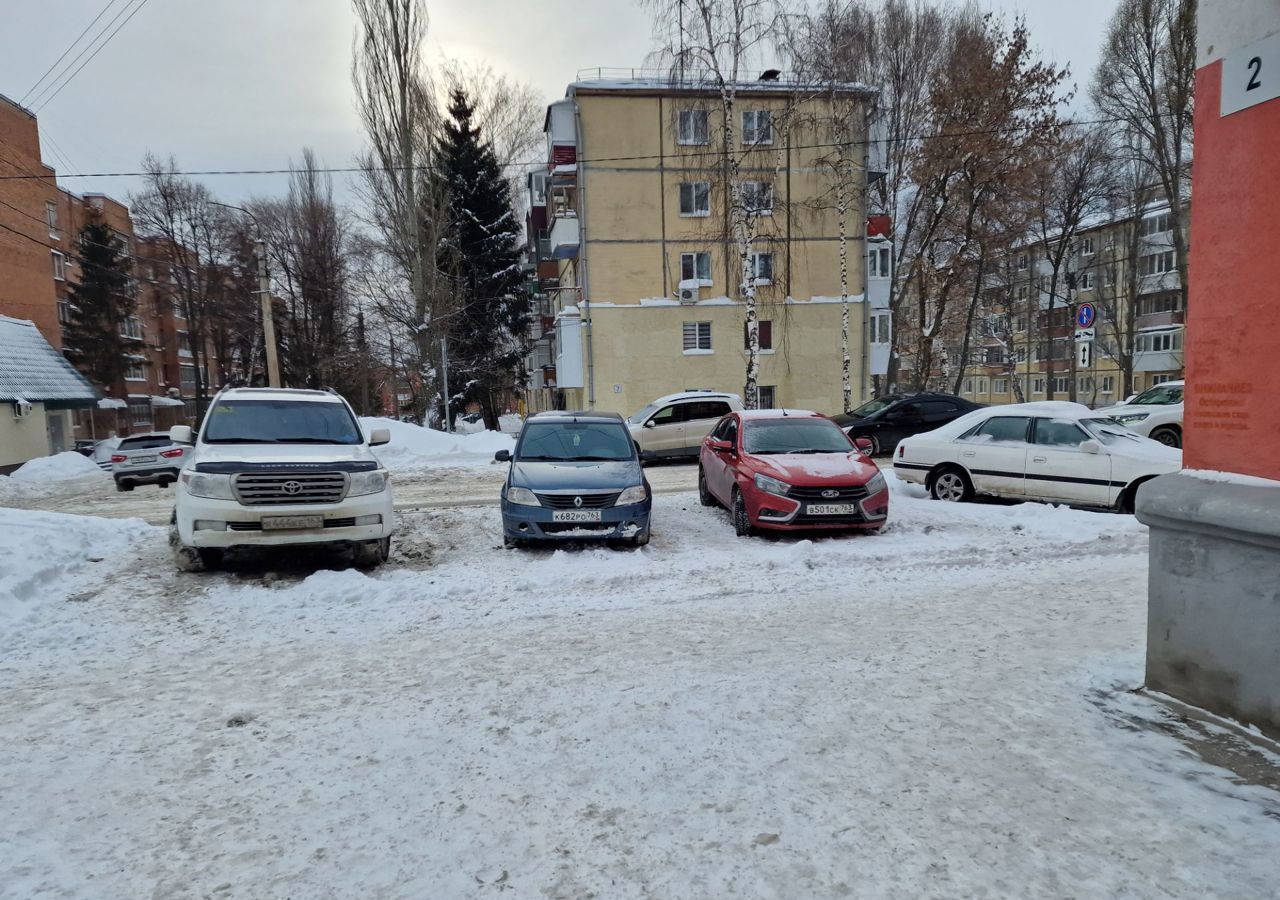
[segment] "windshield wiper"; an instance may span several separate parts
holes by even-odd
[[[311,437],[286,437],[284,438],[277,438],[272,442],[279,443],[321,444],[340,444],[344,443],[332,439]]]
[[[836,453],[853,452],[836,449],[804,449],[800,450],[788,451],[797,455],[801,454],[815,454]]]

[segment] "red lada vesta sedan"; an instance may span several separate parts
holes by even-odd
[[[736,534],[746,535],[757,529],[785,531],[818,530],[878,530],[887,522],[889,495],[886,480],[877,467],[832,420],[813,412],[799,410],[740,411],[724,416],[702,444],[699,460],[699,494],[703,506],[721,505],[730,510]]]

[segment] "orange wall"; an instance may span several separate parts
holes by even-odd
[[[1280,346],[1280,281],[1273,270],[1280,250],[1280,216],[1276,216],[1280,187],[1280,98],[1223,117],[1219,116],[1222,63],[1219,59],[1197,70],[1192,214],[1190,243],[1186,357],[1187,393],[1184,460],[1187,468],[1212,469],[1280,479]]]

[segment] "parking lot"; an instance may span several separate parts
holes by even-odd
[[[388,567],[366,576],[331,554],[255,557],[206,575],[179,575],[169,561],[164,528],[106,514],[165,520],[165,495],[158,489],[17,500],[58,511],[0,508],[0,588],[17,599],[5,620],[0,790],[8,810],[0,834],[0,882],[9,896],[477,896],[560,897],[1137,896],[1272,896],[1280,822],[1277,794],[1207,762],[1177,735],[1187,727],[1142,696],[1147,533],[1130,517],[1029,505],[943,505],[895,483],[890,525],[882,535],[810,540],[735,538],[725,513],[698,506],[689,465],[648,469],[656,490],[653,543],[643,549],[503,550],[495,497],[501,470],[443,471],[399,479],[402,531]]]

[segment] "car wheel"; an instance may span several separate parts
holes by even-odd
[[[934,499],[951,502],[964,502],[973,498],[973,488],[972,483],[967,475],[963,470],[952,467],[940,469],[933,477],[929,486],[930,494]]]
[[[739,536],[750,536],[754,530],[749,518],[744,498],[740,490],[734,490],[732,517],[735,533]]]
[[[878,456],[882,453],[882,448],[878,436],[874,434],[865,435],[872,443],[872,447],[869,455],[873,457]]]
[[[699,465],[698,478],[698,492],[701,505],[705,507],[713,507],[718,505],[716,499],[710,492],[706,483],[705,474],[703,468]]]
[[[182,544],[176,526],[170,530],[169,541],[175,564],[179,571],[189,573],[198,573],[215,568],[221,563],[223,556],[223,551],[219,549],[190,547]]]
[[[376,568],[386,561],[389,556],[390,536],[382,539],[358,543],[353,548],[353,562],[356,567],[364,569]]]
[[[632,542],[635,546],[640,547],[646,546],[650,540],[650,531],[646,528],[644,531],[636,535],[632,540]]]
[[[1163,426],[1152,431],[1150,435],[1151,439],[1155,440],[1169,447],[1177,449],[1181,449],[1181,436],[1180,432],[1177,428],[1170,426]]]
[[[118,492],[128,492],[134,489],[133,483],[117,482],[116,487]]]
[[[518,539],[505,534],[503,535],[503,546],[507,549],[515,549],[522,546],[522,542]]]

